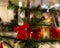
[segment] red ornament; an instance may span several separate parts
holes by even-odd
[[[25,24],[21,26],[16,27],[19,29],[17,30],[19,30],[27,28],[29,28],[29,24]]]
[[[60,39],[60,30],[59,29],[55,29],[55,31],[58,39],[59,37]]]
[[[29,28],[29,24],[24,24],[24,26],[23,24],[24,28]]]
[[[36,40],[40,38],[41,37],[40,34],[41,36],[40,32],[41,32],[40,28],[37,28],[32,30],[33,31],[32,35],[32,39],[35,39]]]
[[[40,37],[40,32],[36,32],[32,34],[32,39],[38,40],[41,36]]]
[[[0,48],[3,48],[3,44],[1,42],[0,44]]]
[[[51,38],[54,39],[59,39],[60,37],[60,30],[56,28],[51,28],[53,27],[49,28]]]
[[[29,24],[25,24],[21,26],[14,27],[14,32],[19,32],[19,31],[24,29],[29,28]]]
[[[17,27],[14,27],[14,32],[17,32],[18,28],[17,30]]]
[[[38,32],[42,30],[40,28],[36,28],[31,30],[33,32]]]
[[[17,32],[17,39],[23,40],[27,40],[30,36],[30,33],[27,29],[29,28],[29,24],[25,24],[20,26],[14,27],[14,31]]]
[[[17,39],[23,40],[27,40],[30,36],[30,32],[26,30],[22,30],[20,31],[19,31],[17,35]]]
[[[16,27],[14,27],[14,31],[17,32],[17,37],[16,35],[17,39],[22,40],[26,40],[30,38],[31,37],[33,39],[39,39],[41,36],[41,32],[40,34],[41,30],[40,28],[31,29],[33,28],[30,29],[29,26],[30,28],[29,24],[24,24],[24,25]],[[28,29],[29,29],[29,30],[28,31]],[[32,33],[31,34],[31,32],[32,32]]]

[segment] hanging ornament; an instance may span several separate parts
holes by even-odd
[[[60,39],[60,29],[51,27],[52,28],[49,28],[50,33],[50,37],[53,39]]]
[[[21,40],[25,40],[29,39],[30,35],[30,32],[26,30],[22,30],[18,32],[17,35],[17,39]]]
[[[41,29],[39,28],[35,28],[37,29],[32,29],[32,33],[33,32],[31,36],[33,38],[31,39],[37,40],[41,38]]]
[[[25,25],[21,25],[17,27],[14,27],[14,31],[17,32],[17,37],[16,35],[17,39],[23,40],[27,40],[30,36],[31,31],[30,33],[28,29],[29,28],[29,24],[23,24]]]
[[[29,24],[25,24],[23,25],[19,25],[21,26],[14,27],[14,32],[19,32],[20,30],[24,30],[29,28]]]

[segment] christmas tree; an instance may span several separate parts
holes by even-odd
[[[53,9],[49,8],[49,5],[48,8],[42,7],[41,6],[41,5],[36,6],[38,7],[31,7],[30,9],[30,0],[27,0],[27,7],[21,6],[23,7],[20,7],[17,5],[11,2],[11,0],[9,0],[9,4],[8,8],[14,8],[15,10],[16,16],[15,14],[16,23],[19,24],[14,26],[15,23],[14,22],[12,29],[13,27],[14,32],[9,35],[8,35],[10,33],[6,33],[8,34],[6,35],[4,36],[0,35],[1,38],[0,39],[2,43],[0,43],[0,48],[3,48],[2,42],[4,45],[10,46],[8,47],[13,48],[21,48],[19,47],[23,48],[39,48],[40,44],[38,43],[42,43],[53,42],[60,41],[59,38],[60,40],[60,29],[58,29],[59,25],[59,23],[57,19],[59,18],[57,17],[59,12],[60,12],[59,10],[55,10],[55,8],[51,8]],[[23,18],[19,17],[21,18],[18,17],[19,16],[18,12],[19,13],[20,11],[20,13],[25,12],[25,15],[24,13],[25,17]],[[13,43],[11,41],[12,39]],[[18,18],[19,18],[19,20],[17,19]],[[16,47],[17,45],[18,47]],[[20,24],[21,23],[23,24]]]

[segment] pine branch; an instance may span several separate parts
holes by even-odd
[[[5,36],[0,35],[1,38],[10,39],[19,41],[20,40],[13,37]]]
[[[34,40],[34,42],[42,43],[46,42],[44,43],[51,42],[60,42],[60,39],[43,39],[41,40],[37,40],[39,41]],[[5,36],[1,36],[0,34],[0,40],[2,38],[6,39],[10,39],[20,41],[22,43],[27,42],[27,40],[22,41],[13,37]]]
[[[11,9],[13,9],[19,6],[14,4],[9,0],[8,3],[8,7],[6,8]]]
[[[52,25],[46,24],[39,24],[39,26],[50,26]]]
[[[36,7],[30,8],[29,9],[25,7],[22,7],[19,9],[28,10],[31,12],[46,12],[48,10],[46,9],[41,9]],[[50,9],[49,12],[57,12],[55,11],[60,12],[60,10]]]
[[[15,48],[11,46],[10,43],[9,43],[5,41],[3,41],[3,43],[8,45],[10,48]]]

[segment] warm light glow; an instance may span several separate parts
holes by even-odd
[[[59,7],[60,5],[59,4],[55,4],[55,7]]]
[[[59,4],[55,4],[54,7],[55,5],[55,9],[58,9],[60,6]]]
[[[59,4],[55,4],[53,5],[48,9],[50,9],[54,7],[56,9],[58,9],[60,6]]]
[[[46,5],[42,5],[41,8],[49,9],[48,8],[48,6]]]
[[[22,2],[19,2],[19,7],[22,7]]]

